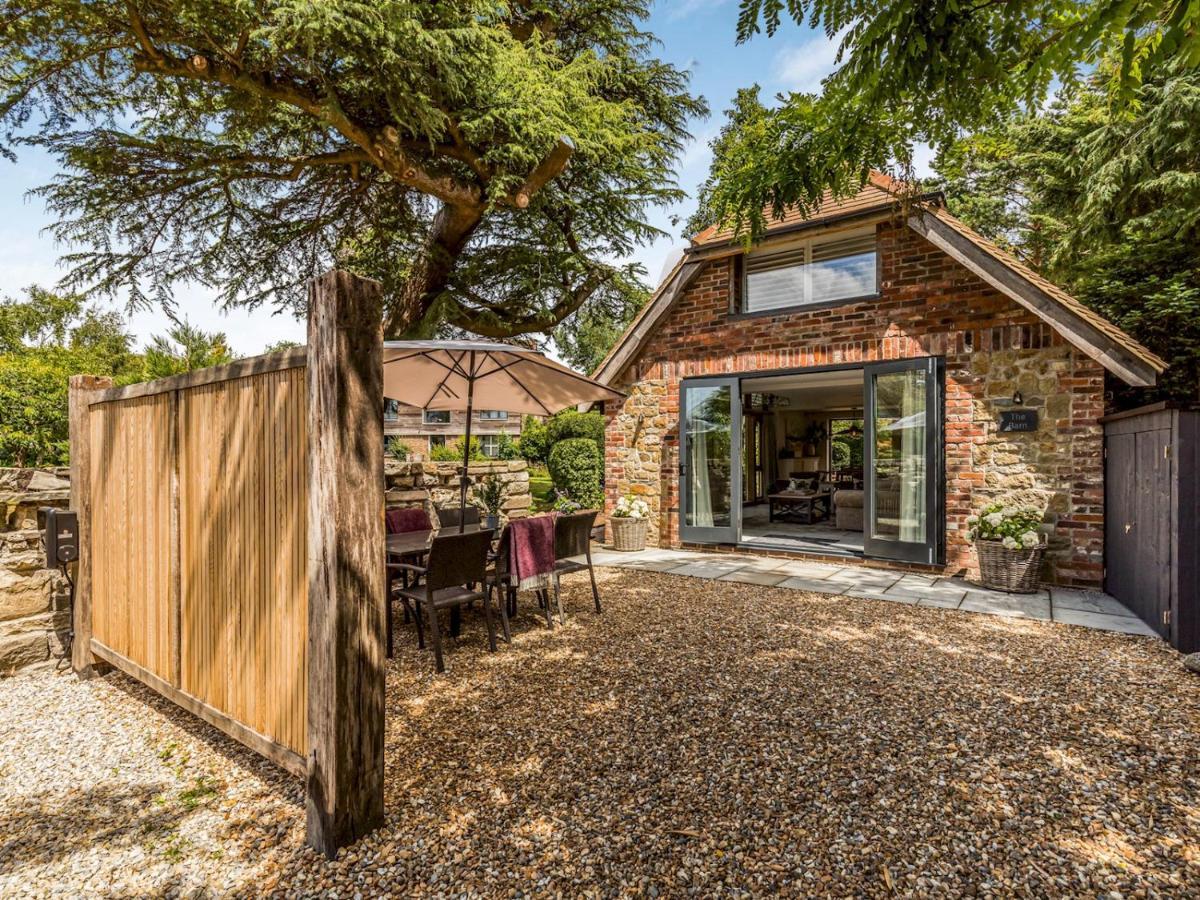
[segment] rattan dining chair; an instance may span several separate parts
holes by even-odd
[[[389,568],[398,568],[420,576],[423,583],[395,591],[403,602],[412,604],[418,628],[418,646],[424,648],[424,627],[428,625],[435,655],[435,668],[438,673],[445,671],[438,613],[442,610],[465,605],[477,600],[482,601],[488,632],[490,651],[496,651],[496,635],[490,598],[484,589],[488,554],[493,531],[484,529],[461,534],[444,532],[433,539],[425,567],[404,563],[389,564]]]
[[[478,525],[480,521],[480,510],[475,506],[463,508],[457,506],[436,509],[440,526],[443,531],[449,528],[458,528],[461,520],[463,525]]]
[[[591,533],[598,513],[594,510],[565,515],[561,515],[557,518],[555,528],[555,591],[559,591],[558,581],[561,575],[586,570],[589,574],[596,613],[601,612],[601,605],[591,555]],[[561,600],[559,610],[562,619]]]

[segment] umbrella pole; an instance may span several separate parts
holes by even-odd
[[[475,352],[471,351],[469,355],[467,407],[465,428],[463,469],[460,481],[460,521],[459,530],[462,534],[465,530],[465,512],[467,496],[468,472],[470,457],[470,450],[471,430],[473,411],[473,392],[475,377]]]

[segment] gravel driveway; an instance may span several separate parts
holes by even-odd
[[[731,894],[1195,896],[1200,890],[1200,683],[1162,642],[1059,625],[647,573],[602,571],[603,615],[591,613],[585,577],[567,581],[568,625],[548,633],[527,608],[516,625],[513,646],[488,655],[481,621],[471,615],[441,677],[405,630],[387,684],[387,826],[330,863],[303,848],[303,785],[120,675],[85,683],[47,673],[0,681],[0,895],[163,893],[485,895]]]

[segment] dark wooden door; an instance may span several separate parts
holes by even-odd
[[[1171,581],[1173,569],[1171,555],[1172,456],[1170,452],[1172,433],[1169,427],[1109,435],[1106,439],[1107,470],[1106,551],[1106,587],[1111,594],[1129,607],[1164,638],[1170,638]]]

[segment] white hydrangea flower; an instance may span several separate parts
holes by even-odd
[[[1002,513],[998,512],[993,512],[984,517],[984,521],[989,525],[996,527],[1002,524],[1004,517]]]
[[[1020,541],[1022,546],[1027,549],[1031,549],[1037,546],[1040,542],[1039,537],[1034,531],[1025,531],[1020,536]]]
[[[1012,536],[1005,536],[1002,541],[1003,546],[1008,549],[1016,549],[1018,546],[1018,542]]]
[[[979,521],[979,517],[976,515],[969,515],[966,519],[966,524],[969,526],[973,526]]]

